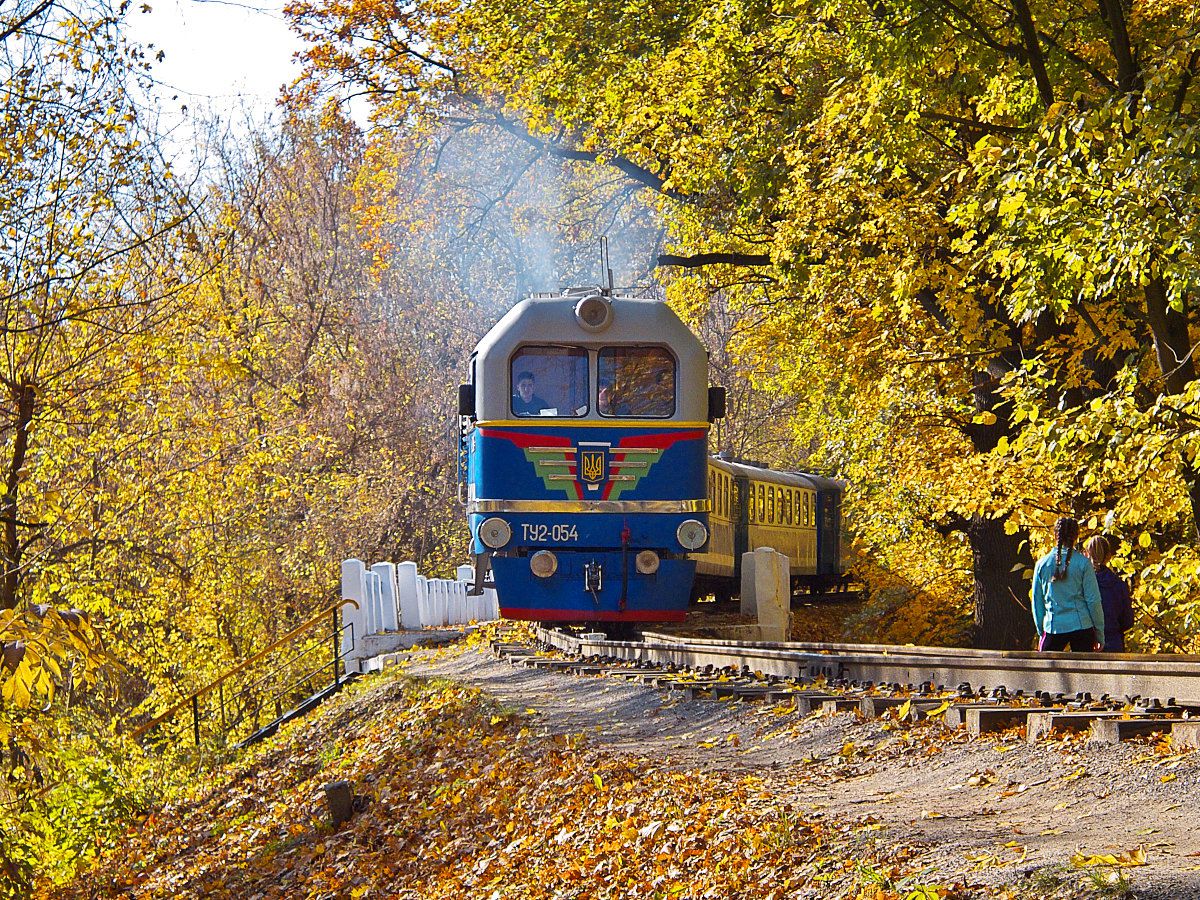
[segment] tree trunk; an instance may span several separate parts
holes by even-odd
[[[973,517],[965,529],[973,554],[975,620],[972,643],[975,647],[989,649],[1029,650],[1036,632],[1030,610],[1029,583],[1024,573],[1033,566],[1027,533],[1020,531],[1013,535],[1005,534],[1003,519]]]
[[[1189,315],[1187,309],[1177,310],[1169,306],[1164,285],[1161,279],[1153,279],[1145,286],[1145,296],[1147,319],[1153,338],[1155,354],[1164,383],[1164,394],[1181,394],[1196,376],[1196,369],[1192,354],[1189,329]],[[1200,477],[1194,460],[1184,456],[1181,460],[1180,473],[1187,487],[1192,511],[1193,535],[1200,539]]]
[[[17,594],[20,581],[21,551],[18,529],[18,499],[22,473],[28,451],[30,430],[36,406],[36,389],[29,380],[21,379],[13,388],[13,399],[16,405],[13,446],[6,482],[4,495],[0,500],[0,517],[3,521],[3,545],[0,549],[3,558],[4,570],[3,579],[0,583],[0,609],[14,609],[17,603]]]
[[[1168,305],[1165,287],[1161,279],[1153,279],[1146,285],[1144,293],[1148,323],[1152,333],[1156,358],[1166,386],[1165,394],[1180,394],[1195,377],[1196,372],[1191,353],[1191,344],[1189,334],[1189,318],[1187,310],[1177,310]]]

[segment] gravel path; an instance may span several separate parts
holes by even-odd
[[[514,710],[532,710],[532,729],[541,734],[587,733],[589,752],[637,755],[680,767],[757,775],[773,794],[792,801],[811,816],[878,824],[880,835],[927,848],[921,860],[933,880],[971,884],[1021,885],[1018,897],[1130,896],[1145,900],[1200,900],[1200,753],[1174,754],[1165,746],[1142,742],[1112,746],[1061,741],[1030,745],[1015,734],[971,740],[934,723],[918,726],[861,720],[854,714],[801,716],[762,704],[683,700],[659,690],[604,677],[585,677],[514,667],[479,651],[415,653],[408,666],[412,675],[446,677],[475,685]],[[1069,866],[1072,855],[1126,854],[1142,848],[1147,865],[1124,870],[1132,892],[1104,891]]]

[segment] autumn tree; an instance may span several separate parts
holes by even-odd
[[[4,488],[0,501],[0,557],[4,564],[0,608],[15,607],[23,580],[48,546],[60,554],[65,544],[55,539],[56,515],[38,515],[23,496],[44,462],[88,472],[87,419],[115,415],[137,381],[124,365],[105,365],[171,313],[172,279],[160,277],[171,259],[164,236],[180,228],[192,212],[185,194],[176,188],[126,93],[138,60],[119,40],[119,13],[100,5],[92,8],[28,2],[4,13],[0,59],[4,86],[0,91],[0,376],[4,401],[0,410]],[[88,515],[87,504],[77,493],[67,515]],[[73,467],[63,458],[43,459],[56,453],[75,457]],[[66,490],[56,496],[68,502]]]
[[[452,9],[418,3],[399,13],[368,4],[294,3],[290,10],[316,44],[312,70],[348,80],[374,95],[383,122],[418,114],[468,116],[556,154],[609,166],[656,195],[676,246],[674,266],[733,265],[761,270],[771,283],[746,295],[776,312],[760,327],[766,344],[789,347],[806,378],[787,382],[798,398],[844,397],[854,441],[825,448],[827,459],[856,476],[867,541],[896,548],[896,534],[943,534],[949,569],[957,569],[959,535],[972,572],[978,643],[1022,647],[1033,629],[1023,602],[1035,538],[1055,512],[1071,510],[1118,535],[1137,535],[1142,523],[1112,518],[1114,498],[1085,489],[1086,471],[1047,471],[1040,449],[1063,442],[1034,440],[1028,410],[1075,409],[1114,390],[1114,377],[1128,363],[1145,409],[1192,383],[1187,322],[1189,206],[1172,200],[1188,194],[1194,30],[1190,11],[1042,4],[859,3],[708,6],[684,3],[612,11],[581,2],[546,7],[495,0]],[[1195,483],[1184,431],[1163,485]],[[1028,376],[1032,359],[1046,366],[1039,395]],[[882,508],[892,510],[883,529],[870,524]],[[801,444],[816,435],[800,417]],[[1144,336],[1155,349],[1152,359],[1140,355]]]

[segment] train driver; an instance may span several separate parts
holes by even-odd
[[[535,377],[532,372],[526,370],[519,373],[516,380],[516,392],[512,398],[512,409],[515,414],[520,416],[533,415],[540,415],[543,410],[551,408],[549,404],[535,393]]]

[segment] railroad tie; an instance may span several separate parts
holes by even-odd
[[[1177,735],[1174,728],[1186,722],[1180,719],[1149,717],[1138,717],[1127,719],[1097,719],[1092,722],[1090,728],[1089,739],[1095,742],[1106,743],[1118,743],[1133,737],[1150,735],[1155,733],[1171,734],[1174,745],[1178,747]]]

